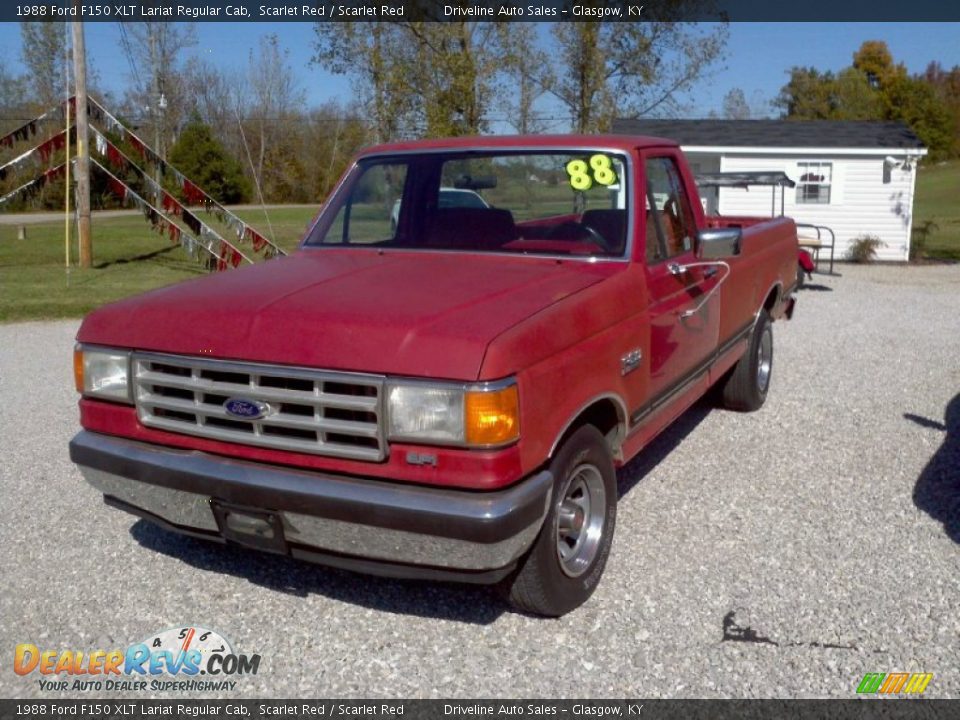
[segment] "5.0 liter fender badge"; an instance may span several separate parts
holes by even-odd
[[[227,414],[238,419],[251,420],[256,420],[264,417],[270,413],[271,409],[268,404],[254,400],[242,398],[229,398],[224,402],[223,406]]]

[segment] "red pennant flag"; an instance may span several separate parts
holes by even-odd
[[[129,137],[129,141],[137,153],[144,159],[146,159],[146,149],[142,142],[136,136],[131,133]]]
[[[119,169],[125,168],[126,164],[122,154],[120,152],[113,144],[107,144],[107,159],[110,164]]]
[[[164,212],[178,216],[180,215],[181,206],[170,194],[165,191],[164,190],[162,198],[162,205]]]
[[[182,188],[185,200],[188,205],[203,204],[206,195],[193,183],[185,177]]]
[[[111,177],[108,182],[110,190],[122,200],[125,200],[126,191],[125,187],[118,179]]]
[[[230,249],[225,243],[221,245],[221,248],[217,263],[217,270],[222,271],[226,270],[228,265],[228,253]]]
[[[266,239],[256,231],[249,227],[246,227],[244,234],[244,239],[251,241],[255,252],[259,252],[267,243]]]

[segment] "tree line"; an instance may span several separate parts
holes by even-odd
[[[724,23],[705,25],[682,21],[683,13],[713,0],[680,0],[653,23],[588,23],[400,22],[318,23],[314,28],[311,64],[350,80],[351,96],[308,108],[305,91],[278,35],[265,35],[249,53],[245,69],[231,73],[188,53],[197,42],[193,25],[148,22],[120,24],[120,43],[128,63],[128,86],[117,95],[98,91],[100,80],[95,74],[88,80],[93,92],[143,139],[220,201],[318,202],[326,196],[356,150],[370,143],[413,138],[472,135],[508,129],[524,134],[556,129],[585,133],[607,132],[616,117],[691,115],[690,91],[720,64],[729,31]],[[890,119],[906,121],[929,147],[933,160],[960,154],[960,67],[948,71],[933,62],[923,75],[913,76],[893,60],[884,42],[868,41],[855,53],[852,66],[837,73],[794,67],[774,106],[787,119]],[[8,129],[61,101],[65,94],[66,35],[62,24],[21,22],[23,76],[15,76],[0,64],[0,130]],[[737,88],[724,99],[723,114],[728,117],[757,116]]]
[[[822,71],[812,67],[795,67],[790,70],[789,79],[774,103],[785,118],[803,120],[882,120],[901,121],[908,125],[928,148],[930,161],[937,161],[960,156],[960,65],[946,71],[939,62],[931,61],[923,73],[910,75],[903,63],[896,63],[886,43],[876,40],[864,41],[853,55],[852,64],[838,72]]]

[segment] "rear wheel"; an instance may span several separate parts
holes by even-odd
[[[758,409],[764,404],[772,373],[773,349],[772,323],[767,310],[761,310],[754,327],[747,350],[734,367],[722,386],[722,399],[725,406],[731,409],[742,411],[753,411]]]
[[[799,289],[803,287],[805,283],[806,279],[806,272],[802,266],[798,264],[797,269],[797,283],[796,288]]]
[[[610,551],[616,516],[616,476],[609,448],[602,434],[593,425],[585,425],[574,432],[560,448],[550,465],[554,478],[554,490],[549,511],[536,541],[509,584],[509,601],[517,607],[536,614],[556,617],[575,609],[591,596],[601,577]]]

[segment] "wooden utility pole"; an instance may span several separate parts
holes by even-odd
[[[79,259],[81,268],[90,268],[92,264],[92,250],[90,204],[90,178],[88,114],[86,79],[86,63],[83,22],[73,21],[72,25],[76,110],[77,146],[76,179],[76,203],[78,215],[79,249]],[[74,7],[79,7],[81,0],[74,0]]]

